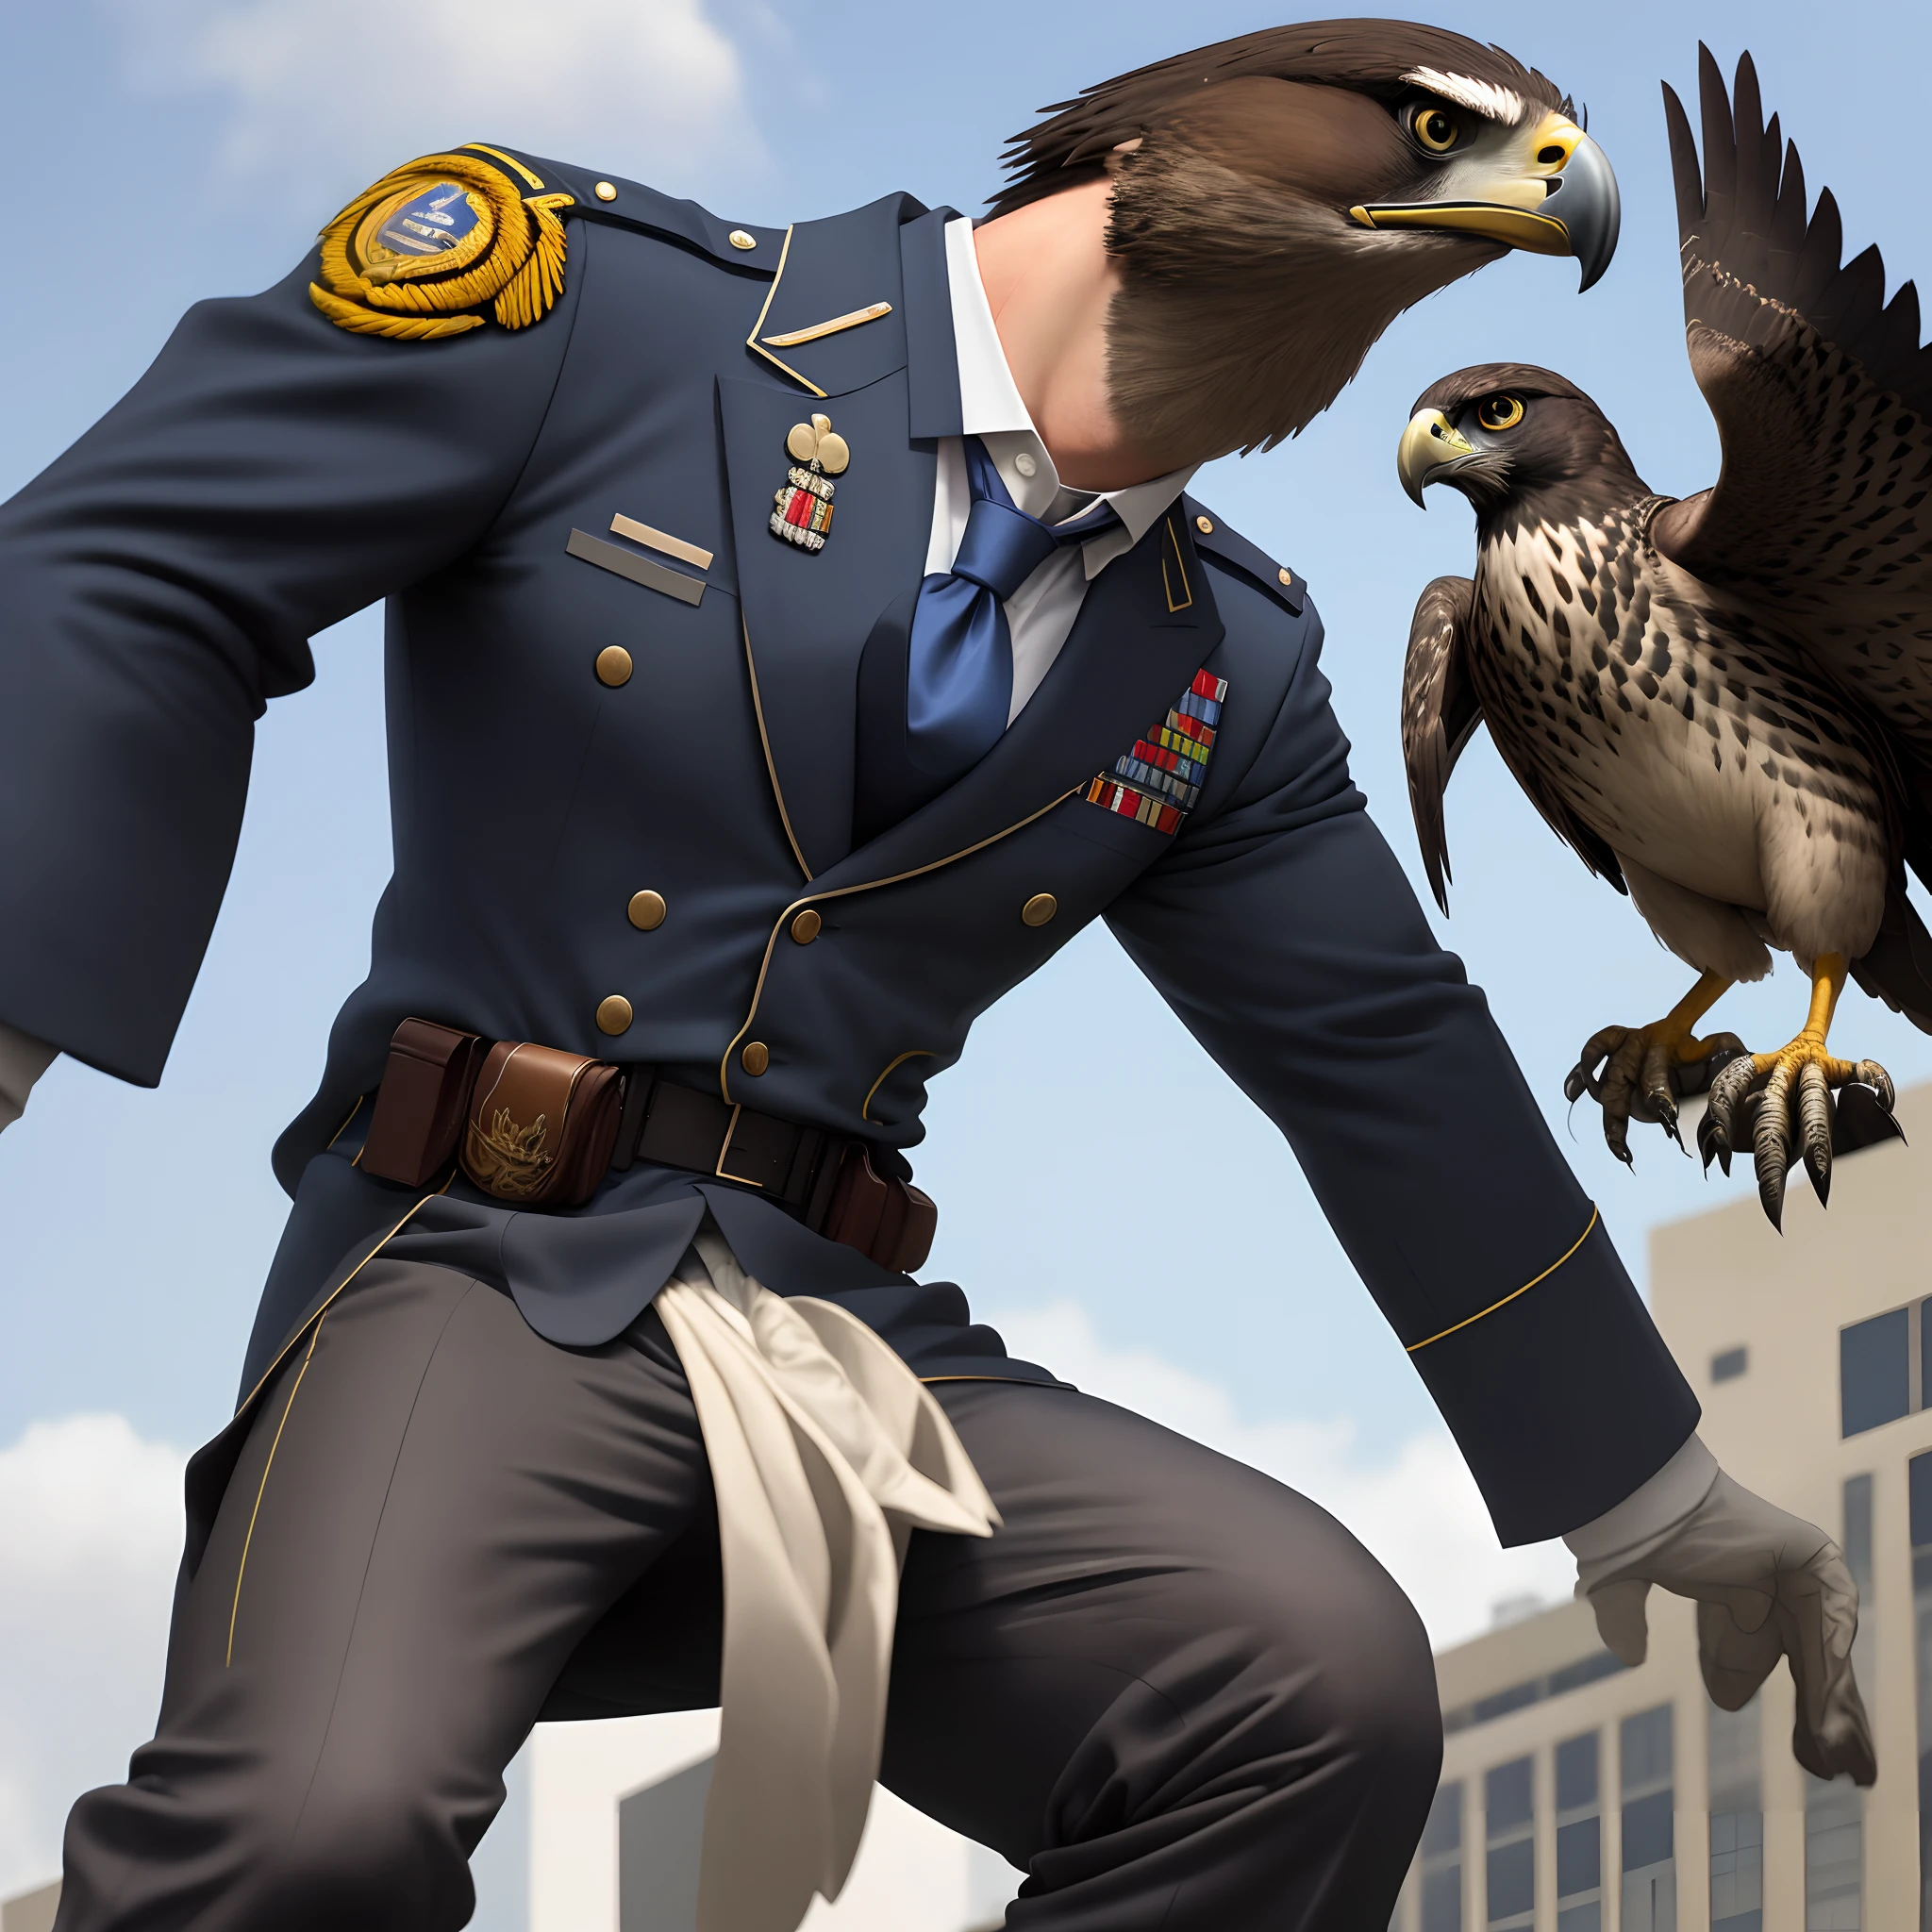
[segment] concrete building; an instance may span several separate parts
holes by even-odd
[[[530,1932],[694,1932],[699,1837],[719,1725],[716,1710],[539,1727],[531,1747]],[[1022,1878],[996,1855],[945,1829],[882,1790],[876,1790],[858,1859],[837,1904],[815,1903],[801,1932],[993,1932]]]
[[[18,1895],[0,1904],[0,1932],[51,1932],[61,1887],[56,1882],[27,1893]]]
[[[1839,1537],[1864,1604],[1854,1660],[1875,1733],[1880,1777],[1870,1792],[1808,1778],[1790,1755],[1793,1689],[1782,1666],[1744,1711],[1726,1715],[1708,1702],[1697,1670],[1694,1606],[1653,1592],[1649,1658],[1626,1672],[1600,1646],[1589,1607],[1569,1603],[1495,1629],[1438,1657],[1447,1738],[1441,1787],[1391,1932],[1932,1932],[1932,1086],[1906,1094],[1898,1110],[1910,1142],[1869,1150],[1838,1165],[1828,1215],[1796,1178],[1779,1239],[1750,1198],[1657,1231],[1651,1245],[1651,1302],[1661,1329],[1704,1402],[1703,1438],[1734,1477]]]

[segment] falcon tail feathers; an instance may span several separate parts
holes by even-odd
[[[1850,967],[1852,976],[1860,989],[1909,1020],[1922,1031],[1932,1033],[1932,936],[1898,885],[1889,890],[1883,922],[1874,945]]]

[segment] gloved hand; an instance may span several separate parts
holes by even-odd
[[[1696,1601],[1701,1668],[1709,1694],[1720,1708],[1737,1710],[1748,1701],[1782,1656],[1788,1659],[1797,1692],[1793,1749],[1800,1765],[1822,1779],[1848,1772],[1861,1787],[1874,1783],[1876,1770],[1869,1723],[1855,1679],[1850,1655],[1857,1625],[1857,1591],[1838,1547],[1824,1531],[1758,1497],[1725,1475],[1694,1435],[1675,1458],[1624,1505],[1565,1538],[1578,1560],[1577,1596],[1591,1603],[1605,1645],[1627,1666],[1642,1663],[1647,1650],[1645,1598],[1654,1585]]]
[[[0,1022],[0,1131],[19,1118],[25,1108],[31,1088],[56,1057],[58,1050]]]

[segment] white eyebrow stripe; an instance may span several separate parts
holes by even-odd
[[[1523,97],[1510,90],[1490,83],[1421,66],[1403,75],[1402,80],[1428,91],[1495,122],[1512,125],[1522,121],[1526,109]]]

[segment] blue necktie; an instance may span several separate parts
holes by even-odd
[[[913,612],[908,647],[907,753],[913,765],[950,783],[979,760],[1007,728],[1013,686],[1012,645],[1004,604],[1058,548],[1083,541],[1120,521],[1110,506],[1103,503],[1072,523],[1052,527],[1016,508],[980,440],[970,436],[963,441],[972,500],[967,524],[951,573],[925,576]]]

